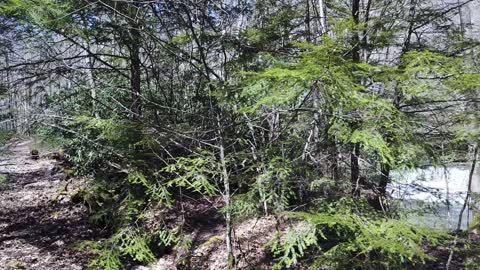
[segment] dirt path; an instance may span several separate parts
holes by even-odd
[[[87,223],[85,210],[82,206],[70,204],[67,197],[58,197],[59,192],[68,184],[63,173],[55,173],[56,160],[47,159],[32,160],[30,156],[30,141],[24,141],[12,144],[7,149],[7,153],[0,153],[0,174],[6,175],[7,180],[0,183],[0,270],[6,269],[67,270],[85,269],[89,261],[89,257],[71,249],[73,245],[84,240],[92,240],[98,233]]]

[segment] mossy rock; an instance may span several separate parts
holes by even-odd
[[[32,149],[30,153],[32,158],[33,159],[35,160],[39,158],[39,151],[36,149]]]
[[[24,269],[26,268],[26,264],[23,262],[21,262],[16,260],[12,260],[8,262],[7,261],[6,265],[12,267],[20,269]]]
[[[57,152],[53,152],[52,154],[52,158],[56,160],[63,160],[65,159],[65,155],[64,150],[60,148]]]

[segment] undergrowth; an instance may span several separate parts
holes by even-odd
[[[85,242],[76,248],[95,254],[96,258],[90,264],[91,269],[124,270],[129,263],[147,265],[169,250],[176,249],[190,250],[191,240],[183,231],[183,225],[177,221],[168,221],[166,217],[158,217],[150,215],[152,211],[160,213],[167,212],[175,206],[179,189],[193,196],[215,196],[219,194],[217,185],[210,180],[218,178],[219,163],[211,153],[203,151],[201,156],[189,155],[174,159],[166,157],[163,164],[152,158],[151,151],[158,147],[158,143],[147,140],[142,125],[125,120],[117,121],[83,117],[79,117],[64,124],[62,129],[42,129],[41,136],[53,140],[62,147],[75,175],[90,179],[86,187],[78,190],[72,197],[73,202],[85,204],[90,214],[90,222],[109,231],[111,235],[108,239],[98,242]]]
[[[7,143],[16,136],[15,132],[11,131],[1,131],[0,134],[0,146],[2,146],[6,144]]]
[[[306,212],[288,212],[284,215],[291,220],[301,221],[271,243],[271,249],[277,260],[276,269],[289,268],[299,264],[307,265],[313,269],[397,269],[406,267],[413,264],[421,264],[434,259],[421,248],[427,243],[436,247],[452,237],[446,233],[412,225],[405,220],[391,219],[384,217],[375,217],[371,215],[365,215],[363,211],[359,211],[358,202],[345,198],[337,202],[326,204],[314,211]]]
[[[192,241],[181,218],[182,212],[174,210],[180,197],[185,195],[209,199],[222,195],[221,188],[221,164],[215,153],[201,149],[185,153],[180,147],[167,149],[159,143],[162,137],[155,140],[147,139],[148,132],[140,124],[127,121],[115,121],[82,117],[65,124],[65,129],[75,128],[81,135],[56,129],[46,132],[57,137],[73,167],[74,174],[91,179],[88,186],[74,194],[73,201],[86,205],[89,210],[91,222],[108,230],[111,236],[101,242],[86,242],[78,247],[97,256],[90,264],[90,268],[112,270],[125,269],[129,263],[148,265],[167,252],[173,250],[191,250]],[[421,264],[433,259],[422,248],[423,244],[438,245],[449,238],[447,234],[412,225],[402,219],[392,219],[370,207],[363,199],[346,196],[333,196],[334,190],[342,189],[326,177],[305,186],[300,185],[299,177],[310,178],[305,169],[279,154],[269,153],[261,163],[250,163],[240,154],[227,157],[227,165],[237,170],[238,174],[232,174],[232,186],[243,191],[233,196],[230,208],[220,207],[220,213],[230,212],[235,223],[252,216],[271,215],[283,215],[294,222],[292,229],[285,231],[269,244],[276,263],[275,269],[293,268],[306,266],[315,269],[395,269],[414,264]],[[309,206],[301,208],[303,212],[288,211],[294,203],[299,202]],[[309,199],[318,196],[317,200],[305,201],[301,194],[308,194]],[[154,218],[150,215],[152,211],[161,214]],[[169,210],[175,218],[167,218]],[[176,150],[177,156],[170,155]]]

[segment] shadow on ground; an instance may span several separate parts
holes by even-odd
[[[85,240],[94,240],[103,234],[100,230],[88,224],[85,206],[70,204],[68,195],[58,196],[67,184],[64,175],[55,172],[55,161],[46,159],[34,160],[30,159],[28,143],[20,143],[10,146],[10,155],[0,160],[0,173],[7,175],[7,181],[0,186],[0,270],[21,269],[52,270],[66,270],[85,269],[91,259],[87,254],[71,250],[74,245]],[[76,183],[69,183],[70,190],[75,188]]]

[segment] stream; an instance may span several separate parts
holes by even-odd
[[[389,187],[389,191],[393,198],[397,199],[397,207],[407,210],[407,218],[413,223],[433,228],[455,230],[457,226],[460,214],[468,188],[468,181],[471,164],[454,163],[441,167],[427,166],[413,170],[396,171],[392,173],[392,182]],[[471,225],[475,212],[472,208],[467,206],[463,214],[461,228],[466,229]],[[480,171],[475,170],[472,180],[472,197],[480,193]]]

